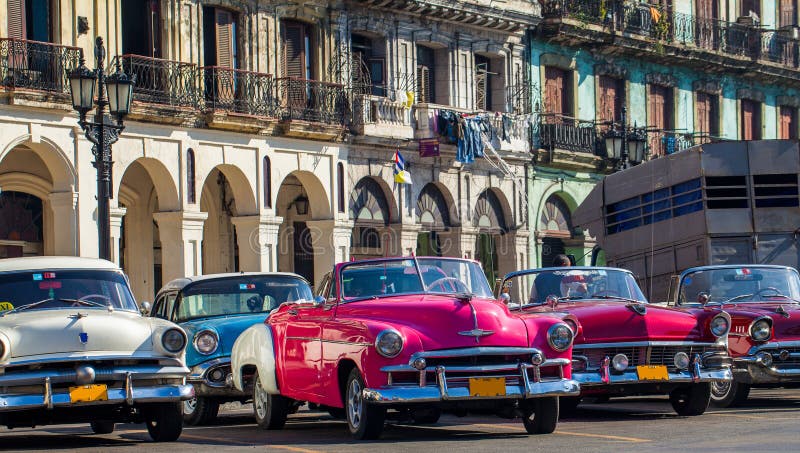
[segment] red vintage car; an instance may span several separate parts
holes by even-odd
[[[731,315],[732,325],[728,340],[729,352],[733,359],[733,381],[720,381],[712,385],[712,400],[715,404],[724,407],[740,403],[747,399],[751,385],[779,387],[782,383],[800,383],[800,291],[800,277],[794,268],[770,265],[723,265],[691,268],[683,272],[678,279],[677,290],[669,304],[681,307],[698,307],[723,309]]]
[[[549,314],[564,320],[575,332],[572,366],[572,377],[581,384],[581,396],[607,397],[650,394],[667,394],[675,411],[682,415],[698,415],[704,413],[709,403],[711,382],[731,380],[730,361],[725,344],[731,318],[719,308],[701,307],[686,309],[667,308],[648,304],[631,273],[623,269],[592,267],[558,267],[520,271],[507,275],[502,283],[500,298],[523,317]],[[562,398],[562,407],[572,409],[580,402],[580,398]]]
[[[520,416],[529,434],[551,433],[558,420],[558,396],[577,395],[580,387],[569,375],[573,334],[568,325],[554,318],[530,316],[524,319],[510,313],[506,306],[495,301],[479,263],[462,259],[409,257],[359,261],[339,264],[323,279],[317,300],[282,304],[264,323],[246,330],[234,344],[232,358],[233,383],[239,389],[253,393],[255,418],[263,429],[282,428],[291,409],[304,401],[346,418],[350,432],[357,439],[378,438],[387,418],[435,423],[442,411],[492,413],[509,418]]]

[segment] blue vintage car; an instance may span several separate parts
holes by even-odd
[[[160,290],[151,309],[151,316],[167,319],[180,325],[187,334],[189,342],[185,353],[186,364],[191,371],[187,379],[195,388],[195,398],[184,402],[184,421],[190,425],[204,424],[216,418],[221,403],[232,401],[245,402],[252,397],[235,389],[230,378],[230,355],[234,342],[243,331],[254,324],[263,323],[271,311],[283,303],[304,300],[312,301],[313,295],[308,282],[299,275],[288,273],[232,273],[183,278],[171,281]]]

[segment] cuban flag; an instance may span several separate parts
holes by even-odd
[[[412,184],[411,176],[409,172],[405,170],[405,163],[404,159],[398,149],[395,153],[394,158],[394,179],[395,183],[400,184]]]

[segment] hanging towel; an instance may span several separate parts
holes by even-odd
[[[410,109],[413,105],[415,100],[415,93],[412,91],[406,91],[406,100],[405,107]]]

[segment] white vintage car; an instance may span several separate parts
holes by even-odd
[[[171,322],[142,316],[129,288],[126,276],[112,263],[103,260],[68,257],[33,257],[0,260],[0,403],[0,424],[12,428],[50,424],[88,422],[95,433],[111,433],[116,422],[144,422],[152,439],[158,441],[175,441],[182,432],[182,401],[193,398],[193,387],[184,383],[189,371],[182,360],[187,338],[183,330]]]

